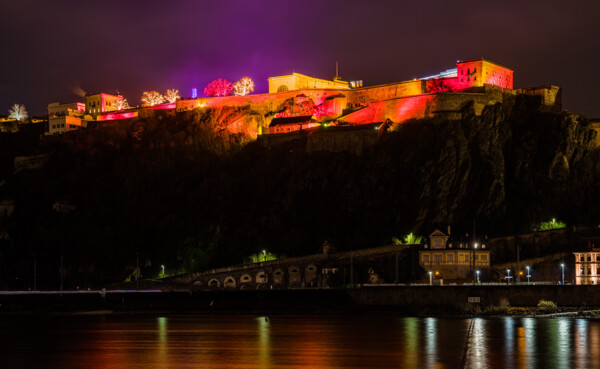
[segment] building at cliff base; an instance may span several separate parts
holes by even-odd
[[[600,248],[598,245],[600,238],[594,238],[592,239],[588,239],[588,246],[586,251],[576,252],[574,253],[575,259],[575,285],[596,285],[600,283]]]
[[[444,233],[439,230],[436,230],[429,235],[429,240],[424,241],[419,252],[419,265],[431,274],[432,278],[438,279],[457,280],[472,279],[476,281],[483,276],[488,276],[490,268],[490,251],[487,247],[487,242],[478,242],[467,237],[463,240]]]

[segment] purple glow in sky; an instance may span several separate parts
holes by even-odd
[[[25,104],[31,114],[45,114],[47,103],[81,101],[81,92],[121,92],[133,106],[138,104],[144,90],[179,89],[182,96],[190,96],[193,86],[200,91],[213,79],[222,78],[235,81],[246,75],[254,79],[257,93],[267,92],[267,77],[298,72],[324,78],[335,76],[335,61],[340,62],[340,75],[345,79],[362,79],[366,86],[405,80],[432,74],[454,66],[457,59],[483,57],[514,68],[516,88],[552,84],[562,85],[565,109],[600,118],[598,59],[600,31],[596,24],[600,2],[539,0],[488,2],[475,1],[321,0],[289,1],[285,0],[155,1],[74,1],[20,0],[3,2],[0,6],[2,17],[0,24],[0,115],[5,115],[14,102]]]

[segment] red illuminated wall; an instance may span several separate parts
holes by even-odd
[[[133,111],[133,112],[110,113],[97,116],[96,120],[99,121],[109,121],[121,119],[125,119],[132,118],[138,116],[138,112],[137,111]]]

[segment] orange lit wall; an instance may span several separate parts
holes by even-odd
[[[348,96],[348,104],[350,107],[360,105],[365,105],[372,101],[390,99],[408,96],[418,95],[424,93],[424,81],[418,80],[409,81],[390,84],[351,90],[347,92]]]

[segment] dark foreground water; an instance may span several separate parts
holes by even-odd
[[[600,368],[600,321],[568,318],[477,318],[469,319],[362,316],[276,316],[271,318],[246,316],[200,316],[150,317],[128,316],[70,316],[66,317],[0,317],[0,368],[145,368],[398,368]]]

